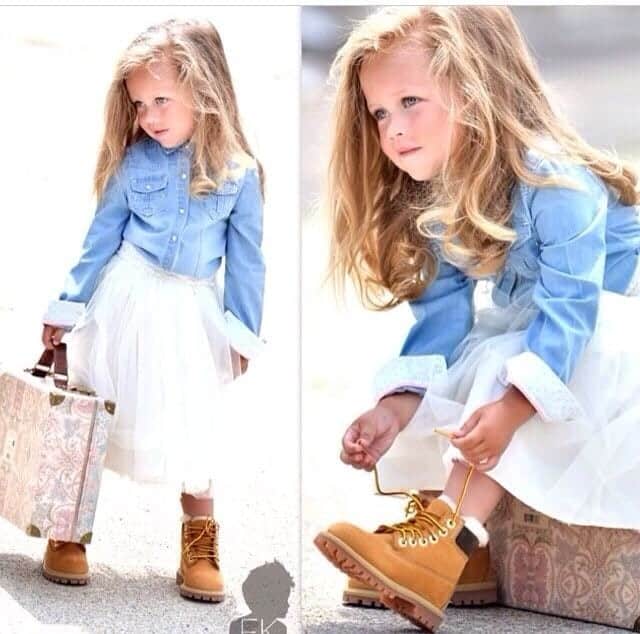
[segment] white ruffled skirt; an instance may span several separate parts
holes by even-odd
[[[207,486],[207,481],[211,476],[224,415],[223,384],[233,379],[237,356],[229,346],[219,292],[214,279],[198,280],[167,272],[153,265],[129,243],[125,242],[105,267],[85,313],[68,338],[69,375],[71,384],[82,385],[96,391],[102,397],[115,401],[116,410],[110,435],[105,467],[139,482],[201,483],[197,487]]]
[[[544,420],[537,414],[519,428],[494,469],[487,474],[523,502],[545,514],[567,523],[623,528],[640,529],[640,318],[640,297],[603,292],[595,331],[568,384],[568,393],[546,394],[547,401],[561,406],[557,399],[575,398],[583,414],[568,420]],[[462,346],[462,354],[443,376],[431,383],[414,417],[378,465],[383,488],[442,489],[453,461],[462,459],[460,453],[432,429],[438,427],[459,428],[476,409],[501,397],[507,387],[500,379],[506,360],[524,351],[525,329],[534,314],[532,309],[504,309],[495,307],[480,312],[475,325]]]

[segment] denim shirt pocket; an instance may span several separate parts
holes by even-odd
[[[128,195],[130,208],[135,213],[146,217],[162,211],[166,208],[167,196],[167,174],[150,174],[146,175],[131,176],[129,180],[129,188]]]
[[[226,218],[229,216],[236,202],[239,189],[238,183],[233,181],[224,181],[222,185],[208,196],[205,205],[210,218],[215,221]]]
[[[531,226],[527,220],[516,216],[513,220],[512,228],[516,231],[517,235],[515,242],[510,247],[507,258],[506,267],[525,277],[534,277],[539,272],[538,251],[536,240],[533,234]]]

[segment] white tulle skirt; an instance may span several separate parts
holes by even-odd
[[[235,359],[225,334],[225,322],[216,280],[198,280],[167,272],[153,265],[129,243],[125,242],[105,267],[83,317],[68,338],[69,381],[95,390],[100,396],[116,402],[116,411],[110,436],[105,466],[138,482],[185,483],[191,488],[207,486],[207,479],[213,476],[213,466],[225,416],[222,384],[233,380]]]
[[[488,475],[525,503],[547,515],[568,523],[609,527],[640,529],[640,325],[640,298],[603,292],[595,332],[576,368],[568,387],[587,414],[586,419],[571,421],[544,421],[537,415],[520,427],[494,469]],[[498,379],[505,360],[524,351],[525,329],[535,313],[531,308],[509,309],[494,307],[480,312],[474,327],[462,346],[462,353],[443,378],[430,385],[415,415],[379,466],[382,485],[387,488],[442,489],[454,460],[462,460],[460,453],[444,438],[432,432],[435,427],[459,427],[478,408],[501,397],[506,388]]]

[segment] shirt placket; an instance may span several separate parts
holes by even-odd
[[[164,265],[165,269],[174,270],[178,251],[178,244],[186,226],[189,195],[189,175],[190,167],[188,158],[183,151],[178,151],[169,156],[170,169],[174,169],[177,173],[176,186],[176,200],[177,212],[174,216],[174,220],[168,243]],[[175,163],[175,167],[170,164]]]

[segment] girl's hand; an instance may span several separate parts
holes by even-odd
[[[400,423],[395,413],[384,405],[378,404],[377,406],[366,412],[354,421],[348,428],[342,439],[342,449],[340,457],[343,462],[356,468],[371,471],[382,455],[389,449],[400,430]]]
[[[342,449],[340,457],[343,462],[356,468],[371,471],[377,462],[391,446],[399,432],[406,426],[420,403],[421,397],[411,393],[392,394],[384,398],[372,409],[366,412],[354,421],[348,428],[342,439]]]
[[[497,465],[502,454],[508,445],[516,430],[534,414],[535,410],[529,402],[514,386],[510,386],[504,396],[499,400],[479,408],[464,424],[461,429],[453,433],[451,440],[451,444],[460,450],[465,460],[472,464],[480,471],[488,471]]]
[[[241,375],[243,374],[247,371],[249,362],[247,358],[246,358],[241,355],[239,355],[240,363],[240,371]]]
[[[52,326],[53,325],[44,324],[42,334],[42,342],[46,349],[52,350],[55,345],[59,345],[65,333],[65,329]]]

